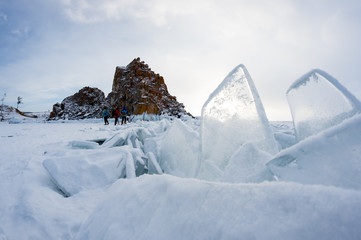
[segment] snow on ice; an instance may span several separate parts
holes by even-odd
[[[13,116],[16,121],[0,122],[0,239],[232,239],[359,239],[361,232],[359,221],[361,214],[361,116],[358,112],[358,102],[325,72],[317,71],[292,85],[288,94],[299,142],[295,137],[292,122],[268,122],[254,84],[244,66],[240,65],[232,71],[210,97],[203,109],[203,118],[184,117],[180,120],[169,117],[143,116],[124,126],[104,125],[101,119],[49,122]],[[327,122],[320,121],[322,127],[304,133],[303,124],[308,124],[316,119],[312,114],[302,120],[299,114],[308,108],[311,101],[319,102],[325,99],[333,99],[333,96],[323,96],[319,99],[310,93],[317,92],[321,86],[329,87],[323,94],[335,94],[345,101],[336,107],[337,111],[332,113],[324,103],[319,105]],[[302,103],[302,90],[306,95]]]
[[[359,224],[361,192],[320,186],[310,186],[297,184],[268,182],[260,184],[227,184],[180,178],[168,175],[158,176],[149,176],[145,175],[132,181],[126,180],[120,180],[111,186],[107,198],[93,210],[86,221],[81,227],[75,239],[79,240],[94,239],[101,239],[108,240],[121,238],[126,239],[242,239],[290,239],[294,240],[315,239],[358,239],[361,232]]]

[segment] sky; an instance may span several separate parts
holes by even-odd
[[[20,110],[33,112],[51,110],[54,104],[75,93],[85,86],[96,87],[102,90],[107,96],[111,89],[116,66],[125,66],[138,56],[155,72],[163,76],[168,87],[170,94],[176,96],[178,101],[184,103],[186,110],[196,116],[200,116],[202,107],[210,95],[233,68],[244,63],[256,86],[269,120],[292,120],[285,92],[291,84],[312,69],[319,68],[333,76],[360,100],[361,98],[361,0],[226,0],[222,1],[210,0],[25,0],[0,0],[0,100],[6,92],[4,104],[16,106],[17,97],[21,95],[23,103],[19,106]]]

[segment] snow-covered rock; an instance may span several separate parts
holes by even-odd
[[[49,116],[49,120],[67,119],[71,120],[89,118],[102,118],[102,113],[103,107],[106,105],[105,100],[105,96],[103,92],[98,88],[84,87],[73,95],[65,98],[61,103],[57,103],[53,105],[53,109]]]

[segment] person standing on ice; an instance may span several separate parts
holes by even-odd
[[[104,106],[103,112],[103,116],[105,125],[108,125],[109,124],[108,120],[109,116],[109,112],[107,108],[105,107]]]
[[[118,124],[119,112],[118,108],[116,108],[113,110],[114,114],[114,118],[115,120],[114,125],[117,125]]]
[[[124,106],[121,112],[121,125],[123,125],[123,123],[126,124],[128,112],[126,109],[126,107]]]

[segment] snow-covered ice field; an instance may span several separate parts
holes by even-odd
[[[0,240],[23,239],[288,239],[361,239],[361,205],[360,176],[347,176],[360,170],[361,148],[360,116],[356,116],[337,127],[295,144],[293,127],[290,122],[272,122],[271,126],[278,144],[283,150],[274,156],[267,165],[279,175],[279,181],[263,181],[247,178],[230,176],[214,181],[188,177],[178,177],[180,169],[183,173],[186,156],[196,154],[198,141],[188,140],[199,137],[200,120],[173,121],[169,120],[130,123],[124,126],[103,125],[101,120],[66,121],[62,122],[21,121],[17,124],[0,123]],[[150,168],[151,162],[149,152],[153,152],[153,160],[176,154],[171,160],[181,159],[178,169],[176,162],[167,170],[176,174],[135,174],[130,170],[138,167],[143,159]],[[283,156],[291,156],[303,164],[284,168],[279,163],[289,158]],[[331,167],[338,161],[353,164],[352,168],[344,164],[338,171]],[[252,147],[248,147],[246,156],[251,157],[258,153]],[[69,190],[68,197],[54,182]],[[317,178],[317,169],[328,169]],[[172,139],[179,139],[179,145],[172,144]],[[225,171],[225,174],[236,174],[237,171]],[[132,137],[126,138],[119,137],[125,133]],[[337,182],[329,174],[337,175]],[[148,170],[154,173],[158,166]],[[174,124],[178,126],[170,132]],[[186,131],[185,136],[179,129]],[[97,144],[106,140],[101,146]]]

